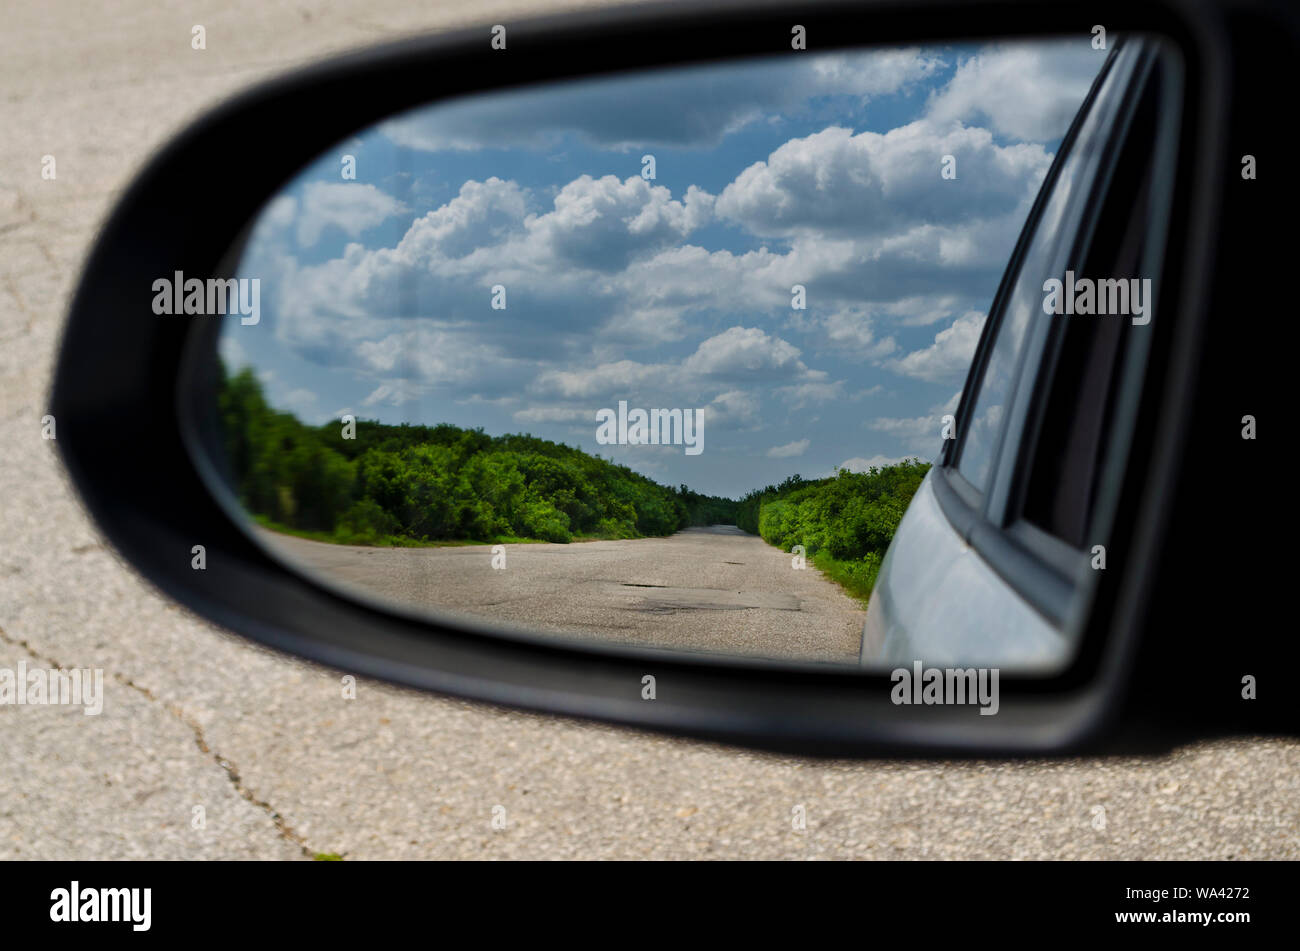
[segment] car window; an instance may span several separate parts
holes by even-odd
[[[981,493],[988,488],[1005,421],[1035,315],[1042,315],[1043,283],[1054,271],[1063,245],[1072,239],[1073,225],[1102,141],[1109,111],[1099,105],[1122,80],[1113,70],[1104,80],[1096,101],[1085,117],[1051,186],[1051,192],[1034,227],[1033,237],[1023,255],[1015,282],[1005,299],[991,349],[980,376],[973,409],[966,415],[957,471]]]
[[[1036,527],[1079,550],[1088,547],[1087,533],[1096,499],[1106,438],[1114,411],[1117,370],[1127,337],[1145,325],[1152,301],[1145,300],[1146,315],[1086,314],[1058,317],[1044,372],[1050,374],[1034,440],[1027,444],[1027,478],[1023,498],[1023,517]],[[1152,201],[1151,174],[1155,140],[1157,87],[1151,83],[1140,101],[1090,243],[1092,250],[1077,272],[1106,279],[1116,297],[1127,299],[1130,311],[1136,303],[1127,293],[1139,279],[1150,214],[1143,214]]]

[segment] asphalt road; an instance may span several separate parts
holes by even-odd
[[[439,699],[362,681],[353,700],[344,699],[339,675],[257,649],[196,619],[148,588],[106,548],[67,485],[53,446],[40,438],[50,367],[71,285],[98,224],[136,167],[199,110],[262,78],[331,51],[452,24],[508,22],[511,15],[548,9],[534,3],[484,1],[462,6],[394,0],[268,4],[253,0],[186,7],[133,0],[107,7],[52,0],[8,6],[0,36],[0,435],[0,664],[104,668],[105,711],[90,717],[71,707],[0,706],[0,858],[300,858],[325,851],[356,858],[674,858],[1300,858],[1300,741],[1245,739],[1208,743],[1152,760],[838,763],[777,758]],[[256,143],[232,143],[230,165],[257,160]],[[190,50],[192,24],[207,26],[208,50]],[[58,159],[55,181],[40,178],[42,155]],[[806,808],[807,831],[792,829],[792,809]],[[490,825],[497,804],[506,807],[506,829]],[[203,213],[203,183],[195,183],[193,214]]]
[[[745,655],[793,660],[857,664],[864,610],[811,565],[796,570],[793,558],[734,526],[687,529],[670,537],[563,544],[502,545],[493,568],[493,546],[422,548],[379,548],[336,545],[258,530],[258,536],[291,563],[308,569],[321,578],[375,596],[443,614],[489,620],[555,636],[686,651]]]

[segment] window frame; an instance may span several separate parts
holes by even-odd
[[[997,288],[955,411],[955,432],[953,438],[945,440],[935,461],[935,469],[946,469],[954,492],[969,506],[980,509],[985,492],[963,476],[957,468],[965,446],[967,426],[983,384],[988,362],[995,345],[1009,299],[1016,285],[1025,257],[1037,234],[1039,222],[1077,138],[1080,128],[1093,108],[1102,87],[1111,72],[1122,47],[1120,42],[1108,55],[1068,129],[1040,187]],[[1000,444],[1005,421],[996,437]],[[998,453],[996,447],[993,456],[996,465]]]
[[[1079,549],[1026,518],[1024,511],[1028,486],[1037,456],[1048,400],[1056,381],[1067,328],[1063,322],[1054,321],[1049,325],[1042,352],[1030,384],[1030,412],[1017,447],[998,463],[1005,466],[1009,476],[1005,506],[1001,514],[1001,526],[1067,575],[1076,571],[1080,555],[1088,557],[1091,545]],[[1083,267],[1092,259],[1104,202],[1110,199],[1119,170],[1123,151],[1127,146],[1141,102],[1139,98],[1125,99],[1122,115],[1109,137],[1106,162],[1093,184],[1092,195],[1100,201],[1091,201],[1071,255]],[[1149,215],[1141,243],[1139,272],[1152,274],[1153,288],[1158,286],[1164,239],[1161,222],[1166,216],[1159,211],[1151,213],[1162,204],[1159,174],[1156,170],[1167,163],[1172,129],[1158,123],[1153,131],[1154,143],[1150,160],[1152,187],[1143,214]],[[1134,373],[1140,374],[1145,355],[1143,339],[1150,335],[1126,333],[1115,356],[1111,383],[1119,402],[1125,385],[1132,386]],[[1130,87],[1144,88],[1160,67],[1158,51],[1147,48],[1135,68]],[[1115,433],[1108,433],[1093,464],[1095,469],[1110,465],[1108,457],[1117,443]],[[1100,503],[1095,499],[1089,518],[1090,533],[1096,533]]]
[[[1038,224],[1083,125],[1097,108],[1109,110],[1105,145],[1093,162],[1082,170],[1078,195],[1071,197],[1064,216],[1070,237],[1053,250],[1052,269],[1071,260],[1086,260],[1139,100],[1128,92],[1148,82],[1161,57],[1158,46],[1140,40],[1118,43],[1102,67],[1060,147],[1019,238],[996,295],[956,412],[956,439],[946,440],[934,468],[936,498],[954,529],[1008,585],[1058,629],[1063,629],[1080,600],[1075,597],[1087,579],[1088,555],[1022,518],[1023,487],[1033,460],[1042,399],[1054,380],[1058,324],[1040,321],[1026,332],[997,434],[987,486],[982,491],[957,470],[990,356],[1027,254],[1038,234]],[[1118,374],[1123,393],[1141,385],[1145,348],[1128,348],[1120,353]],[[1156,129],[1154,167],[1176,165],[1177,135],[1168,119]],[[1150,270],[1158,278],[1164,236],[1157,213],[1147,232],[1142,261],[1156,263]],[[1113,93],[1100,100],[1102,87],[1117,69],[1127,70]],[[1176,75],[1161,94],[1179,103],[1183,93]],[[1107,507],[1100,498],[1090,519],[1094,528]],[[1129,434],[1113,432],[1106,441],[1110,447]],[[1130,60],[1121,59],[1124,50],[1137,48]],[[1175,113],[1177,109],[1162,109],[1162,117]],[[1154,196],[1149,209],[1158,207],[1159,196]],[[1166,204],[1172,186],[1163,187]]]

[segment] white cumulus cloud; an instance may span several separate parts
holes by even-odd
[[[364,183],[333,183],[311,182],[304,188],[301,205],[297,218],[297,237],[300,247],[314,246],[328,226],[338,227],[353,239],[389,218],[408,209],[404,203],[381,191],[373,185]],[[270,209],[271,221],[292,212],[284,204]]]

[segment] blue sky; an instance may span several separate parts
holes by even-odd
[[[225,323],[220,348],[229,366],[253,366],[274,405],[315,424],[348,412],[360,418],[480,426],[490,433],[531,432],[623,463],[661,482],[734,497],[797,472],[810,477],[937,453],[941,414],[952,411],[997,282],[1054,152],[1105,56],[1084,38],[1046,43],[819,54],[804,52],[734,64],[553,85],[429,106],[364,131],[321,156],[263,209],[237,274],[262,280],[260,324]],[[630,407],[704,409],[704,452],[688,456],[681,446],[597,446],[596,412],[623,399]],[[806,287],[806,309],[791,308],[795,284]],[[506,309],[490,307],[495,285],[506,287]],[[355,156],[356,180],[341,177],[344,155]],[[945,155],[955,158],[956,179],[941,176]],[[654,156],[654,180],[642,177],[644,155]]]

